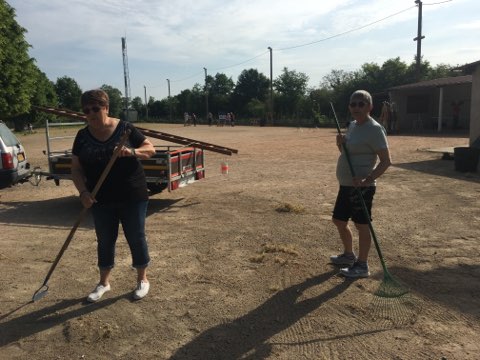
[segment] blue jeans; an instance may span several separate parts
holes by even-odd
[[[92,210],[97,238],[97,245],[98,265],[100,269],[114,268],[115,246],[118,236],[119,224],[121,224],[131,252],[132,258],[132,266],[135,268],[144,268],[148,266],[150,260],[145,233],[145,221],[148,201],[136,201],[131,202],[124,202],[104,204],[96,203],[92,206]]]

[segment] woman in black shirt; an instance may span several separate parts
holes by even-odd
[[[133,294],[134,299],[140,299],[147,295],[150,286],[146,274],[146,269],[150,261],[145,233],[145,222],[148,199],[148,193],[144,170],[139,160],[151,157],[155,152],[154,145],[130,123],[108,116],[109,100],[107,93],[102,90],[91,90],[82,94],[81,104],[87,119],[87,126],[77,132],[72,151],[72,177],[75,185],[79,192],[83,206],[92,210],[97,238],[98,265],[100,270],[100,280],[94,290],[86,299],[90,302],[98,301],[110,288],[109,277],[114,264],[115,246],[118,235],[119,224],[121,224],[132,255],[132,265],[137,271],[137,286]],[[127,130],[131,131],[127,142],[120,151],[118,157],[94,199],[91,193],[113,153],[122,136]]]

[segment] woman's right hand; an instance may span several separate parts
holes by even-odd
[[[82,205],[86,208],[90,208],[96,201],[95,199],[89,191],[84,191],[80,194],[80,198]]]

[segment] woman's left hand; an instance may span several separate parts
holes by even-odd
[[[130,157],[135,156],[135,150],[126,146],[122,146],[122,147],[118,155],[120,157]],[[115,150],[117,149],[116,147]]]

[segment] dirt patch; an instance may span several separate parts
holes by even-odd
[[[188,127],[150,124],[146,127],[239,149],[239,155],[228,157],[208,152],[206,178],[181,189],[152,196],[148,209],[147,232],[152,260],[149,274],[152,285],[150,295],[139,303],[131,300],[135,277],[125,239],[120,235],[111,291],[96,305],[83,302],[97,281],[95,236],[90,216],[82,224],[50,280],[48,296],[31,304],[32,293],[40,286],[81,209],[73,184],[65,180],[58,186],[43,178],[38,187],[24,184],[0,191],[0,359],[435,359],[477,359],[479,354],[480,312],[480,244],[479,174],[455,172],[453,161],[441,160],[441,155],[418,150],[430,147],[465,146],[467,137],[389,136],[394,165],[380,180],[373,213],[375,229],[390,272],[411,289],[410,296],[398,301],[379,299],[373,295],[382,280],[383,272],[373,247],[370,262],[373,275],[368,279],[347,282],[328,262],[328,256],[341,250],[338,237],[330,219],[337,188],[335,173],[337,154],[334,130],[248,127],[222,128],[202,126]],[[45,135],[41,132],[20,136],[32,164],[46,170]],[[229,174],[221,174],[221,164],[228,161]],[[65,139],[59,147],[71,148],[71,139]],[[57,129],[60,134],[71,135],[70,130]]]

